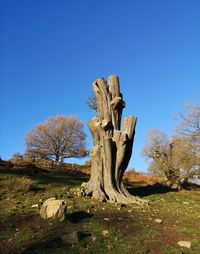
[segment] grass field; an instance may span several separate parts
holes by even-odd
[[[73,194],[73,189],[80,186],[83,181],[87,181],[88,176],[81,174],[70,174],[28,173],[11,171],[5,169],[0,171],[0,253],[8,254],[9,253],[36,253],[34,254],[46,253],[50,254],[55,253],[59,254],[66,253],[91,253],[96,254],[105,253],[122,254],[127,253],[178,254],[189,253],[196,254],[200,253],[200,191],[184,191],[174,192],[165,187],[160,184],[156,184],[149,186],[129,184],[128,188],[131,193],[142,197],[150,202],[150,206],[144,209],[131,205],[125,205],[106,203],[100,203],[87,197],[79,197]],[[39,208],[30,206],[36,204],[41,205],[43,201],[50,197],[60,197],[66,201],[68,214],[66,220],[62,222],[50,220],[44,220],[39,217]],[[81,239],[79,243],[75,244],[66,244],[61,240],[61,236],[74,231],[79,231],[81,234]],[[181,240],[186,240],[191,241],[191,249],[181,249],[176,243]],[[155,219],[162,219],[161,223],[155,222]]]

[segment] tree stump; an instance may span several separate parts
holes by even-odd
[[[116,76],[110,76],[107,83],[103,78],[97,79],[92,85],[95,95],[98,115],[91,120],[88,125],[93,138],[94,145],[90,152],[91,162],[91,176],[89,181],[83,185],[85,194],[101,201],[106,201],[124,203],[135,203],[143,205],[146,201],[131,195],[124,186],[122,181],[123,175],[128,165],[131,156],[137,118],[133,116],[129,116],[123,120],[122,129],[120,132],[122,112],[125,105],[122,95],[120,91],[119,78]]]

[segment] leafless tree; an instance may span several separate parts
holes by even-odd
[[[86,137],[85,133],[83,131],[83,123],[79,121],[76,117],[70,116],[64,116],[58,115],[48,119],[43,123],[36,126],[28,133],[26,137],[27,153],[29,156],[34,155],[41,157],[54,159],[57,162],[65,158],[74,157],[82,157],[86,155],[85,141]]]
[[[193,174],[193,170],[192,170],[195,165],[197,157],[196,157],[194,145],[187,139],[183,137],[174,137],[170,140],[164,132],[157,130],[151,130],[148,135],[146,143],[143,150],[143,155],[150,159],[150,163],[149,170],[155,174],[163,176],[167,178],[169,185],[175,188],[180,188],[181,184],[181,180],[187,178]]]

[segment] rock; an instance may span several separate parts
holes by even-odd
[[[189,241],[179,241],[177,244],[181,247],[189,248],[190,250],[191,246],[191,242]]]
[[[63,197],[63,195],[61,194],[55,194],[55,198],[58,199]]]
[[[68,243],[75,244],[73,243],[78,243],[80,240],[80,232],[76,231],[73,232],[68,234],[66,234],[61,236],[61,240],[62,238],[63,242]]]
[[[38,204],[34,204],[30,207],[34,208],[38,208],[40,206]]]
[[[91,239],[93,242],[96,241],[97,238],[94,234],[93,236],[92,234]]]
[[[42,218],[45,219],[50,219],[48,218],[63,220],[65,219],[66,211],[66,205],[64,201],[65,200],[61,200],[53,198],[48,198],[43,204],[41,208],[39,213]]]
[[[159,224],[160,224],[164,221],[161,219],[155,219],[154,221]]]
[[[104,218],[105,221],[109,221],[109,218]]]
[[[104,237],[108,235],[109,231],[108,230],[104,230],[103,229],[102,234]]]

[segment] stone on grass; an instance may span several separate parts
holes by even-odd
[[[39,213],[42,218],[45,219],[51,219],[49,218],[55,219],[59,219],[61,221],[65,219],[66,211],[66,205],[64,200],[60,200],[55,198],[48,198],[43,204],[41,208]]]
[[[62,235],[61,238],[62,239],[64,243],[72,244],[79,243],[80,239],[80,232],[76,231],[74,231],[74,232]]]
[[[189,241],[180,241],[177,243],[180,247],[184,247],[190,249],[191,247],[191,242]]]
[[[107,230],[103,230],[102,233],[102,234],[105,238],[109,233],[109,231]]]
[[[161,219],[155,219],[155,222],[160,224],[161,223],[164,221]]]
[[[34,204],[30,207],[34,208],[38,208],[40,206],[38,204]]]
[[[109,218],[104,218],[105,221],[109,221]]]

